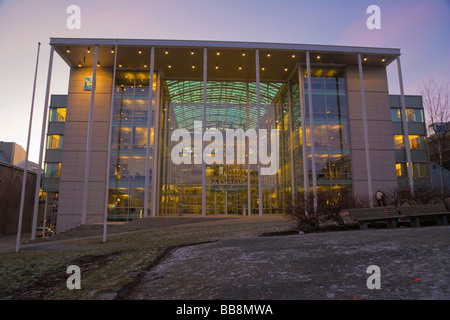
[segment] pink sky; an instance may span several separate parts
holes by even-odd
[[[417,85],[423,79],[433,77],[438,81],[447,81],[450,70],[449,60],[450,42],[448,34],[450,30],[450,1],[437,0],[431,1],[403,0],[399,1],[337,1],[333,0],[317,1],[281,0],[277,1],[261,0],[153,0],[109,1],[23,0],[0,0],[0,59],[3,63],[0,91],[0,141],[15,141],[26,148],[27,136],[37,46],[37,42],[42,41],[32,134],[29,160],[38,162],[41,128],[48,63],[50,37],[99,38],[125,38],[248,41],[362,46],[400,48],[402,53],[402,64],[405,90],[405,94],[418,94]],[[51,94],[66,94],[69,69],[59,57],[55,54]],[[366,8],[373,3],[381,7],[381,30],[367,30],[366,25]],[[74,3],[81,8],[81,30],[69,30],[66,26],[66,8]],[[399,93],[396,64],[392,64],[388,69],[388,79],[391,93]]]

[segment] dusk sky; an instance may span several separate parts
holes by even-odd
[[[318,1],[284,0],[144,0],[125,1],[45,0],[36,1],[24,0],[0,0],[0,60],[3,64],[0,81],[0,141],[16,142],[26,149],[37,48],[37,43],[42,42],[41,47],[29,161],[38,162],[50,46],[49,37],[88,38],[170,39],[183,40],[211,40],[336,45],[399,48],[402,53],[401,57],[405,94],[418,94],[419,83],[432,77],[439,83],[447,82],[450,71],[450,0],[419,1],[415,0],[394,1],[390,0],[376,1],[355,0],[351,1],[322,0]],[[51,94],[67,94],[69,68],[56,53],[55,55],[52,79]],[[69,15],[66,11],[69,5],[78,5],[81,10],[81,30],[69,30],[65,24]],[[381,30],[369,30],[365,24],[370,15],[365,12],[370,5],[378,5],[381,10]],[[389,91],[393,94],[399,94],[397,67],[394,62],[388,68]]]

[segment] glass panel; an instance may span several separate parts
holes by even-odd
[[[427,149],[426,137],[425,136],[413,135],[409,135],[408,138],[409,138],[410,148],[413,149]]]
[[[47,149],[62,149],[63,147],[63,136],[61,135],[48,135],[47,140]]]
[[[60,177],[61,169],[61,163],[45,163],[44,174],[45,177],[48,178],[58,178]]]
[[[416,178],[429,178],[430,176],[430,172],[428,163],[412,163],[413,173],[413,177]]]
[[[423,111],[424,110],[418,109],[406,109],[407,119],[408,122],[424,122]]]
[[[394,145],[395,149],[403,149],[405,147],[404,144],[404,136],[402,135],[394,135]]]
[[[156,95],[156,74],[153,75],[153,95],[150,128],[150,147],[147,143],[148,131],[147,127],[149,100],[149,72],[116,71],[116,86],[114,96],[112,132],[112,146],[109,176],[110,178],[108,220],[129,220],[142,217],[144,213],[144,190],[146,162],[145,158],[147,146],[150,150],[149,171],[148,206],[150,210],[152,170],[154,136],[153,120]]]
[[[66,108],[50,108],[50,113],[49,122],[65,122],[66,116]]]
[[[391,108],[391,120],[394,122],[400,122],[401,120],[401,109],[397,108]]]

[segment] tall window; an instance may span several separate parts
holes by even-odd
[[[47,139],[47,149],[62,149],[63,145],[63,135],[49,135]]]
[[[47,178],[59,178],[61,173],[61,163],[45,163],[44,176]]]
[[[66,108],[50,108],[50,116],[49,121],[52,122],[65,122],[66,116]]]

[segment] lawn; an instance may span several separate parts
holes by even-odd
[[[293,229],[293,222],[286,218],[245,219],[229,219],[217,221],[148,230],[118,235],[109,235],[105,244],[101,242],[101,236],[94,238],[73,240],[55,245],[44,245],[34,249],[25,247],[19,252],[9,251],[0,252],[0,299],[7,300],[14,299],[25,300],[32,299],[85,300],[108,299],[115,297],[118,291],[133,282],[139,274],[149,268],[165,255],[172,248],[188,245],[193,245],[225,238],[240,238],[260,236],[266,234],[281,232]],[[66,281],[69,276],[66,272],[68,265],[78,265],[81,270],[81,289],[69,290],[66,285]]]

